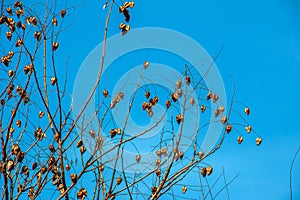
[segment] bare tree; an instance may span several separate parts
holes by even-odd
[[[71,115],[74,109],[72,94],[66,84],[67,80],[58,68],[62,65],[57,63],[57,51],[64,48],[59,42],[59,36],[73,23],[69,14],[79,5],[71,6],[58,4],[57,1],[32,3],[28,6],[19,1],[12,3],[2,0],[1,5],[0,31],[1,37],[1,110],[0,126],[1,148],[0,174],[1,194],[2,199],[36,198],[59,199],[114,199],[120,197],[132,199],[158,199],[164,196],[189,199],[186,193],[189,190],[199,193],[202,199],[214,199],[224,190],[228,191],[228,186],[232,181],[227,182],[224,171],[213,184],[209,184],[208,177],[213,171],[213,167],[203,161],[212,155],[221,147],[224,140],[232,131],[238,134],[237,140],[240,145],[243,139],[242,129],[257,135],[256,145],[260,145],[262,140],[245,119],[250,113],[250,109],[245,105],[235,100],[235,89],[228,108],[223,105],[219,95],[206,86],[205,79],[214,63],[213,61],[204,76],[193,70],[193,66],[185,65],[182,73],[173,84],[175,91],[170,91],[158,85],[141,86],[151,65],[150,61],[144,61],[138,75],[138,82],[124,84],[124,88],[133,83],[135,89],[132,94],[127,94],[121,90],[112,95],[103,83],[103,68],[106,56],[106,45],[111,15],[124,15],[124,22],[120,22],[119,28],[124,38],[130,29],[130,12],[134,11],[134,2],[116,2],[112,0],[105,3],[103,7],[108,12],[105,23],[103,49],[97,79],[88,97],[80,108],[76,116]],[[218,123],[223,125],[223,132],[217,144],[208,153],[201,149],[202,134],[209,125]],[[134,135],[130,134],[128,120],[135,111],[136,107],[154,121],[153,125]],[[164,128],[159,132],[156,142],[147,145],[155,156],[153,160],[143,159],[141,139],[162,123]],[[125,95],[130,95],[129,102],[124,113],[125,121],[121,127],[117,127],[111,111],[118,108]],[[185,130],[189,120],[188,115],[203,116],[191,136],[187,136]],[[90,116],[85,116],[85,110],[96,93],[99,97],[95,112]],[[126,148],[134,149],[134,163],[131,163],[130,169],[147,169],[142,171],[128,170],[128,159],[124,154]],[[192,173],[197,174],[198,182],[186,184],[183,180]],[[213,189],[223,176],[225,187],[214,194]],[[158,105],[163,105],[164,111],[159,115],[154,111]],[[183,140],[189,140],[190,146],[184,146]],[[237,116],[238,122],[231,120],[233,115]],[[68,59],[65,64],[65,70],[67,75]],[[95,119],[97,127],[90,126]],[[176,192],[179,186],[181,193]],[[214,115],[213,120],[208,117]],[[205,120],[205,115],[210,119]]]

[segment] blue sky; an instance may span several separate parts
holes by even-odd
[[[237,99],[246,103],[251,107],[251,114],[249,119],[254,128],[263,138],[263,143],[260,147],[255,147],[255,136],[246,137],[242,145],[237,145],[236,135],[226,138],[222,149],[207,160],[215,168],[215,172],[211,177],[213,182],[224,167],[228,181],[237,174],[240,176],[229,186],[230,199],[257,200],[271,199],[276,200],[289,199],[289,170],[293,156],[300,144],[299,119],[300,107],[299,103],[300,97],[299,79],[300,73],[300,2],[296,0],[269,0],[261,1],[257,0],[247,1],[230,0],[226,1],[217,0],[203,1],[161,1],[157,0],[147,1],[137,0],[135,8],[131,13],[131,28],[154,27],[160,27],[175,30],[187,35],[195,40],[203,46],[211,56],[215,56],[222,45],[224,47],[216,63],[225,83],[228,99],[232,93],[233,86],[231,79],[232,75],[237,85]],[[103,32],[107,10],[102,10],[103,1],[88,1],[68,13],[69,20],[75,19],[72,25],[59,38],[60,45],[67,47],[58,55],[64,65],[67,56],[70,56],[69,65],[70,67],[68,85],[72,89],[76,73],[85,58],[95,46],[102,42]],[[293,184],[294,200],[300,200],[300,155],[295,162],[293,178]],[[112,16],[109,31],[109,36],[119,33],[118,26],[123,17],[115,12]],[[222,193],[218,199],[226,199],[226,193]],[[188,177],[187,182],[193,181],[192,177]]]
[[[224,49],[216,62],[224,80],[228,96],[231,94],[233,86],[230,76],[233,76],[237,85],[237,99],[247,103],[252,109],[250,121],[264,139],[261,147],[256,147],[250,137],[241,145],[236,145],[236,137],[228,137],[225,142],[223,148],[207,161],[215,167],[217,171],[224,167],[229,180],[239,173],[239,177],[229,187],[231,199],[267,199],[280,200],[289,198],[289,170],[294,153],[300,145],[299,121],[300,105],[299,107],[300,92],[298,80],[300,76],[300,2],[295,0],[240,1],[236,0],[222,1],[218,0],[206,1],[136,1],[136,8],[131,12],[132,18],[130,23],[132,28],[151,27],[160,27],[172,29],[183,33],[191,37],[201,44],[212,56],[216,55],[220,47],[224,44]],[[80,6],[74,13],[76,20],[71,28],[66,31],[63,42],[67,44],[76,44],[77,48],[69,49],[71,57],[71,62],[75,70],[88,53],[102,40],[104,23],[106,12],[101,9],[101,3],[89,1]],[[299,156],[294,165],[293,183],[294,199],[300,199],[300,160]],[[109,36],[119,32],[118,27],[121,18],[117,15],[113,15],[110,25]],[[226,199],[225,193],[219,198]],[[88,39],[83,35],[88,34]]]

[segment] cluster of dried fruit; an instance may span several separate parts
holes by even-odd
[[[134,2],[125,2],[124,4],[119,7],[119,13],[123,13],[124,17],[125,17],[125,21],[128,22],[130,21],[130,16],[128,8],[129,8],[133,9],[134,7]],[[130,29],[130,25],[124,23],[120,23],[119,28],[120,30],[121,28],[122,34],[123,35],[125,35]]]
[[[120,100],[124,98],[124,94],[122,91],[118,93],[119,94],[115,96],[110,104],[110,108],[113,109],[117,104],[118,102],[119,104]]]
[[[110,134],[111,138],[113,138],[117,135],[116,134],[120,135],[121,133],[121,129],[119,128],[115,128],[117,129],[112,129],[110,130]]]
[[[1,57],[1,62],[6,66],[8,66],[11,61],[12,57],[13,59],[14,53],[13,51],[9,51],[7,55]]]
[[[184,152],[183,151],[179,151],[177,148],[177,150],[175,149],[173,150],[174,154],[174,160],[177,161],[178,161],[178,159],[182,160],[184,156]]]
[[[156,96],[152,98],[150,98],[148,102],[143,102],[142,105],[142,110],[146,111],[148,113],[149,117],[152,117],[153,115],[152,107],[156,105],[158,103],[159,99],[160,98]],[[145,92],[145,97],[148,99],[150,96],[150,92],[148,91]]]
[[[80,148],[80,152],[81,154],[85,153],[86,149],[87,148],[83,145],[83,141],[80,139],[81,140],[77,141],[76,146],[78,148]]]
[[[45,138],[46,138],[46,134],[44,133],[40,127],[38,127],[34,132],[34,137],[39,140],[42,141],[44,137]]]
[[[201,171],[202,176],[205,177],[206,177],[207,174],[208,176],[211,175],[211,174],[213,170],[214,169],[210,166],[206,167],[203,167]]]

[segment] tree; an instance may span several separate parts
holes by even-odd
[[[221,99],[219,94],[207,85],[205,81],[213,68],[215,60],[209,59],[207,68],[204,74],[197,72],[192,64],[185,64],[181,74],[166,74],[166,80],[174,87],[173,91],[160,85],[152,84],[147,75],[153,68],[152,63],[147,60],[133,73],[138,75],[132,83],[126,81],[116,93],[105,87],[103,70],[106,58],[109,24],[111,15],[124,15],[124,22],[120,22],[119,29],[125,41],[130,28],[130,13],[134,8],[134,2],[119,3],[113,0],[105,3],[103,8],[108,10],[104,32],[104,39],[100,65],[96,80],[91,88],[82,105],[74,105],[75,97],[70,94],[70,88],[67,88],[67,77],[61,76],[61,63],[58,63],[57,52],[65,47],[60,45],[59,37],[69,25],[64,25],[69,12],[76,7],[67,7],[56,2],[24,4],[18,0],[12,4],[3,0],[1,4],[1,83],[1,117],[0,124],[2,155],[0,166],[3,199],[10,199],[48,197],[60,199],[86,198],[97,199],[112,199],[120,197],[157,199],[166,196],[187,198],[185,193],[191,188],[196,187],[194,183],[181,184],[185,177],[192,173],[200,175],[197,192],[201,192],[203,200],[208,195],[213,199],[212,189],[206,177],[213,173],[213,167],[203,162],[207,157],[212,156],[221,147],[225,137],[234,130],[238,131],[242,127],[249,133],[257,134],[247,122],[245,117],[250,114],[250,109],[235,100],[233,95],[228,108],[223,103],[227,99]],[[216,145],[208,151],[203,150],[201,144],[204,139],[200,133],[214,124],[222,127],[222,133]],[[151,119],[153,124],[133,134],[129,123],[131,115],[137,112],[139,117]],[[114,117],[114,113],[125,99],[128,100],[125,108],[118,116],[123,119],[121,126]],[[146,135],[161,125],[162,129],[158,131],[154,140],[148,140],[149,144],[144,144]],[[94,107],[94,112],[90,115],[86,112],[96,94],[98,103]],[[232,114],[236,114],[243,121],[237,123],[231,120]],[[199,122],[199,115],[214,117]],[[243,113],[234,109],[234,105],[242,106]],[[133,87],[133,92],[129,94],[125,92],[128,86]],[[145,147],[149,155],[145,160],[145,153],[141,153]],[[126,153],[126,149],[134,150],[130,157]],[[258,136],[255,144],[260,145],[262,139]],[[238,138],[239,145],[244,140],[241,134]],[[197,125],[190,130],[192,121]],[[66,62],[65,70],[67,75],[68,62]],[[176,192],[180,186],[181,194]],[[225,180],[224,190],[228,186]]]

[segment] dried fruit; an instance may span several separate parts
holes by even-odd
[[[10,77],[14,75],[14,74],[13,70],[9,70],[8,73],[9,78]]]
[[[17,158],[18,162],[22,162],[25,156],[25,153],[20,151],[19,153],[18,151]]]
[[[122,31],[122,35],[125,35],[130,29],[130,25],[127,25],[123,23],[122,22],[119,26],[119,29],[123,30]],[[144,62],[144,66],[145,70],[147,67],[145,67],[145,63]]]
[[[159,169],[157,169],[156,172],[155,172],[158,177],[162,176],[161,175],[161,170]]]
[[[49,147],[50,152],[54,153],[55,151],[54,145],[50,144]]]
[[[118,134],[121,134],[121,129],[119,128],[115,128],[117,129],[111,129],[110,132],[111,138],[115,137],[117,133]]]
[[[9,7],[7,7],[6,10],[9,15],[12,15],[12,9]]]
[[[188,76],[186,77],[185,78],[185,83],[188,85],[190,85],[191,80],[189,76]]]
[[[17,120],[16,123],[17,127],[20,128],[21,126],[21,120]]]
[[[193,107],[195,103],[195,99],[193,98],[190,99],[190,103]]]
[[[177,93],[178,97],[181,98],[183,93],[182,89],[178,89],[176,93]]]
[[[250,133],[252,129],[253,128],[249,125],[245,127],[247,133]]]
[[[213,169],[210,165],[209,167],[206,168],[206,172],[208,176],[209,175],[212,173]]]
[[[157,190],[156,186],[152,186],[151,189],[153,195]]]
[[[13,144],[11,149],[12,155],[16,155],[21,151],[19,145],[18,144],[14,144],[14,146]]]
[[[173,101],[176,102],[178,99],[179,98],[177,93],[173,93],[171,96]]]
[[[156,165],[156,167],[160,167],[159,166],[161,162],[161,160],[160,159],[156,159],[155,161]]]
[[[185,194],[187,190],[187,188],[188,187],[184,186],[182,188],[182,193]]]
[[[230,125],[226,125],[226,131],[229,135],[231,131],[232,130],[232,126]]]
[[[108,2],[106,2],[103,6],[103,10],[107,8],[108,4]]]
[[[167,156],[167,150],[164,148],[163,149],[162,147],[161,152],[164,156]]]
[[[207,173],[207,171],[205,167],[201,169],[201,173],[203,177],[206,177]]]
[[[9,41],[11,41],[12,36],[12,32],[10,31],[8,32],[6,32],[6,36]]]
[[[42,36],[40,32],[39,31],[35,31],[34,36],[35,39],[37,39],[37,41],[40,41]]]
[[[256,139],[256,145],[259,146],[261,144],[262,140],[263,139],[259,137],[257,138]]]
[[[35,170],[38,164],[37,164],[35,161],[32,165],[31,169],[34,170]]]
[[[16,7],[22,8],[22,2],[16,1],[14,4],[14,8],[18,8]]]
[[[250,114],[250,110],[247,106],[244,110],[245,114],[248,115]]]
[[[198,155],[199,159],[202,159],[204,156],[204,152],[200,151],[199,150]]]
[[[52,77],[51,80],[51,84],[52,86],[56,84],[57,82],[57,78],[56,77]]]
[[[77,198],[80,199],[85,199],[85,198],[88,194],[86,189],[85,188],[81,188],[77,193]]]
[[[43,111],[39,111],[39,118],[42,118],[44,116],[44,112]]]
[[[57,19],[55,18],[54,17],[51,21],[54,26],[57,26]]]
[[[81,154],[85,153],[86,149],[86,147],[85,146],[81,146],[80,149]]]
[[[201,108],[201,112],[204,113],[206,109],[206,106],[202,105]]]
[[[66,10],[61,10],[60,13],[62,18],[64,18],[66,14]]]
[[[210,91],[207,95],[206,99],[209,100],[214,97],[213,96],[213,95]]]
[[[221,123],[223,124],[227,123],[227,117],[226,116],[222,116],[221,119]]]
[[[83,141],[81,139],[76,143],[76,147],[78,147],[78,148],[82,146],[83,145]]]
[[[52,47],[52,51],[56,51],[59,46],[59,43],[57,42],[53,42]]]
[[[176,82],[176,86],[178,89],[181,88],[182,84],[181,80],[179,80]]]
[[[170,100],[166,100],[166,104],[165,102],[166,106],[167,110],[171,105],[171,101]]]
[[[65,167],[68,172],[70,169],[69,163],[68,165],[67,163]]]
[[[182,121],[184,117],[183,118],[183,114],[180,114],[176,116],[176,120],[179,125]]]
[[[71,178],[72,183],[75,184],[76,183],[78,179],[77,174],[71,174],[70,178]]]
[[[241,144],[243,142],[243,138],[244,137],[240,136],[238,138],[238,144]]]
[[[94,130],[90,130],[89,133],[90,136],[94,138],[95,138],[96,134]]]
[[[139,163],[141,159],[141,155],[139,154],[137,154],[136,157],[136,162]]]
[[[102,92],[104,97],[107,98],[108,96],[108,90],[104,89]]]
[[[146,69],[149,67],[150,63],[148,61],[144,61],[143,65],[145,70]],[[149,94],[149,96],[150,96],[150,95]]]
[[[217,94],[214,94],[213,97],[213,103],[216,103],[218,101],[219,97]]]
[[[185,154],[181,151],[180,150],[178,154],[180,159],[182,160],[184,155]]]
[[[10,171],[14,169],[14,161],[11,159],[10,158],[7,162],[7,170]]]
[[[119,177],[117,179],[117,183],[116,181],[117,185],[120,185],[122,181],[122,179],[123,178]]]
[[[31,72],[33,69],[33,65],[31,64],[27,65],[24,67],[24,73],[27,74],[29,73],[27,72]]]

